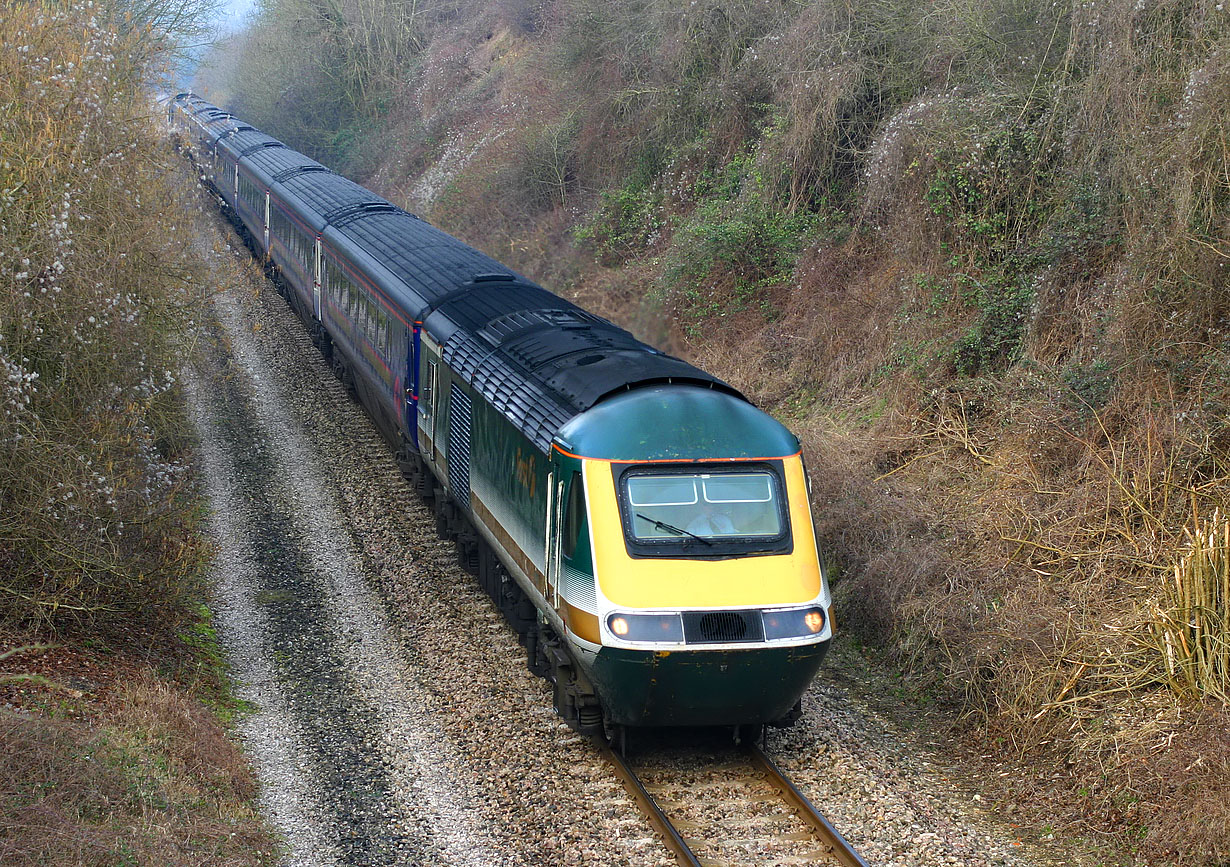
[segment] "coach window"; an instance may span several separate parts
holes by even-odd
[[[387,340],[388,338],[388,318],[386,313],[382,310],[377,310],[376,323],[376,349],[383,355],[388,356]]]
[[[308,250],[309,248],[306,236],[296,229],[293,233],[297,257],[307,271],[311,271],[311,265]]]
[[[329,283],[336,305],[342,312],[347,313],[348,298],[346,285],[335,262],[330,261],[327,265]]]

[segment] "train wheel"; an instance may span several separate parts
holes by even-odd
[[[396,452],[395,460],[404,479],[415,487],[419,475],[422,471],[422,460],[407,443],[403,442],[402,447]]]
[[[465,538],[464,535],[456,540],[456,551],[458,564],[466,572],[477,577],[479,573],[480,564],[479,541]]]
[[[431,505],[435,500],[435,490],[434,477],[430,471],[424,466],[416,482],[416,491],[426,504]]]
[[[553,661],[553,657],[563,656],[559,646],[559,641],[552,629],[538,621],[534,627],[528,631],[525,644],[527,657],[527,667],[534,675],[552,680],[559,680],[558,666]]]
[[[733,737],[736,744],[754,744],[758,742],[763,742],[766,727],[762,724],[746,724],[734,727]]]
[[[434,500],[435,500],[435,512],[437,535],[443,539],[451,539],[448,513],[450,505],[444,497],[442,489],[436,488]]]
[[[478,580],[481,587],[493,601],[498,603],[498,592],[502,579],[502,573],[503,569],[490,546],[486,542],[480,541],[478,556],[479,563],[478,568]]]
[[[603,724],[603,736],[612,749],[622,756],[627,756],[629,735],[629,728],[621,724],[611,723],[604,713]]]

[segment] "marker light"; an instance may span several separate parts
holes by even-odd
[[[825,614],[822,608],[813,607],[809,608],[763,611],[764,632],[766,640],[803,638],[823,632],[826,621]]]
[[[679,613],[655,613],[651,614],[617,613],[608,617],[607,624],[612,634],[627,641],[665,643],[682,643],[684,639],[682,620]]]

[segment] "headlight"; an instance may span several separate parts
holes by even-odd
[[[825,628],[825,614],[821,607],[804,608],[763,612],[764,631],[766,640],[805,637],[819,634]]]
[[[628,641],[662,642],[683,643],[683,630],[682,619],[678,613],[660,614],[648,614],[614,613],[607,617],[607,625],[612,634],[621,639]]]

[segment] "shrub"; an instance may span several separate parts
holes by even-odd
[[[68,9],[34,4],[11,7],[0,23],[0,37],[9,48],[0,59],[0,191],[0,225],[6,241],[0,264],[0,574],[0,621],[57,627],[136,617],[148,625],[173,625],[196,572],[199,544],[193,535],[194,503],[184,492],[187,471],[176,381],[179,354],[196,315],[188,288],[196,277],[191,244],[174,229],[182,223],[162,134],[147,113],[145,29],[120,36],[106,30],[87,8]]]
[[[772,316],[771,290],[787,281],[801,252],[825,222],[820,215],[807,211],[792,213],[782,208],[773,198],[771,186],[760,168],[754,151],[741,153],[717,171],[703,173],[695,185],[692,195],[700,202],[681,223],[673,236],[662,273],[660,289],[678,312],[692,323],[693,330],[702,320],[753,309]]]
[[[600,204],[588,223],[574,231],[575,240],[592,242],[596,248],[601,262],[608,266],[618,265],[642,253],[660,239],[664,221],[662,210],[663,203],[661,192],[634,178],[616,191],[602,191]]]

